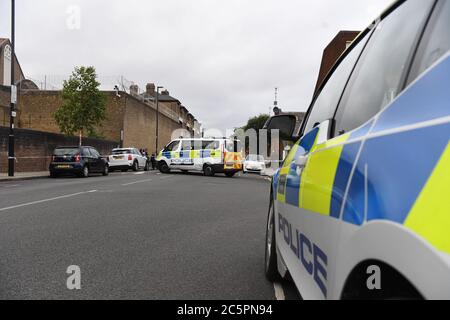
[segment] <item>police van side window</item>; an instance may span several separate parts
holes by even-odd
[[[191,151],[193,146],[193,141],[189,140],[183,140],[182,143],[181,147],[181,151]]]
[[[165,148],[164,152],[165,151],[166,152],[170,152],[178,149],[178,147],[180,143],[180,141],[175,141],[171,143]]]
[[[435,8],[433,15],[428,25],[425,33],[418,50],[417,54],[408,82],[409,84],[413,81],[422,73],[448,52],[450,51],[450,1],[446,0],[441,0]]]
[[[215,148],[215,142],[213,141],[203,141],[202,144],[202,149],[207,150],[214,150],[218,148]]]
[[[308,119],[304,132],[305,134],[307,133],[316,126],[326,120],[334,118],[333,117],[345,86],[352,70],[370,34],[367,34],[348,54],[336,69],[333,74],[327,82],[318,97],[317,97]]]
[[[365,123],[397,97],[400,92],[403,80],[408,69],[413,50],[435,0],[410,0],[403,3],[380,22],[365,49],[351,77],[350,81],[341,101],[336,116],[335,136],[352,130]]]

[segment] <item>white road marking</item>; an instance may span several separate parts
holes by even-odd
[[[152,181],[152,179],[148,179],[146,180],[137,181],[133,182],[124,184],[121,185],[124,186],[129,186],[131,185],[143,183]]]
[[[14,209],[43,203],[48,202],[69,198],[85,194],[94,193],[98,191],[96,190],[91,190],[91,191],[75,193],[73,194],[65,195],[52,198],[35,201],[12,206],[3,208],[0,208],[0,212],[1,212]]]
[[[281,284],[277,282],[274,282],[274,284],[275,296],[277,300],[285,300],[285,296],[283,288]]]

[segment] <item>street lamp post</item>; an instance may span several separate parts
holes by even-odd
[[[9,144],[8,145],[8,175],[13,178],[15,169],[14,166],[15,162],[14,145],[15,141],[14,132],[15,105],[16,101],[15,74],[15,0],[12,0],[11,3],[11,94],[10,117]]]
[[[155,154],[158,154],[159,140],[159,93],[160,89],[163,89],[162,85],[157,87],[156,96],[156,150]]]

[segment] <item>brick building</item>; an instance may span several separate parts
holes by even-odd
[[[138,94],[139,88],[135,85],[131,85],[129,93],[122,91],[103,91],[106,97],[106,118],[96,129],[96,133],[109,145],[134,147],[154,152],[158,151],[171,140],[174,131],[181,129],[183,135],[199,136],[201,131],[200,125],[195,118],[179,100],[171,96],[167,90],[159,94],[159,143],[156,147],[156,124],[157,114],[155,84],[149,83],[146,87],[146,91],[142,94]],[[16,57],[16,82],[19,88],[18,93],[17,116],[15,120],[16,128],[34,132],[31,136],[40,137],[39,132],[47,133],[49,137],[63,141],[59,138],[60,130],[54,118],[54,114],[63,104],[61,91],[41,90],[30,80],[26,80]],[[10,42],[6,39],[0,39],[0,127],[9,127],[9,120],[11,81]],[[4,139],[0,152],[2,158],[7,157],[5,141]],[[26,156],[26,150],[23,150],[22,156]]]
[[[144,100],[142,96],[124,92],[108,91],[103,91],[106,97],[106,118],[96,131],[108,146],[132,146],[138,148],[146,149],[150,152],[156,152],[156,105],[154,101]],[[51,140],[58,136],[60,130],[53,116],[54,112],[62,105],[62,96],[60,91],[51,91],[31,89],[26,90],[22,89],[19,93],[17,115],[15,122],[16,128],[23,130],[31,130],[35,132],[29,136],[40,137],[39,132],[50,134]],[[192,135],[200,133],[199,125],[192,114],[176,99],[164,93],[159,104],[159,150],[170,141],[175,130],[183,129]],[[10,87],[0,85],[0,127],[9,127],[9,113]],[[31,156],[36,156],[34,149],[21,148],[18,144],[17,148],[21,150],[19,158],[20,168],[30,169],[30,164],[23,165],[25,160]],[[7,158],[5,141],[2,135],[3,143],[0,153],[0,163]],[[48,138],[39,153],[47,153],[48,145],[54,145]],[[18,135],[17,141],[25,143]],[[0,171],[5,171],[4,166],[0,166]],[[39,168],[43,168],[42,164],[37,164]],[[72,141],[73,137],[66,140]],[[63,141],[59,137],[57,141]],[[196,127],[197,132],[193,132]]]
[[[340,56],[345,51],[355,38],[359,35],[360,31],[340,31],[335,37],[327,46],[324,50],[321,64],[319,74],[314,93],[316,93],[326,76]]]
[[[12,60],[14,60],[15,66],[15,77],[16,83],[21,81],[25,79],[24,74],[18,60],[16,56],[12,58],[12,53],[11,44],[8,39],[0,38],[0,85],[9,86],[11,85],[11,68]]]
[[[108,91],[103,91],[106,97],[106,119],[95,130],[101,138],[112,141],[116,141],[118,145],[147,149],[153,153],[156,149],[156,101],[144,100],[142,96],[124,92]],[[21,89],[18,96],[18,102],[16,124],[18,128],[35,130],[52,133],[61,133],[53,115],[62,104],[62,96],[60,91],[52,91],[31,89],[25,90]],[[194,136],[194,118],[180,102],[167,94],[161,94],[159,106],[159,150],[170,141],[173,131],[180,129],[185,129]],[[9,87],[0,87],[0,104],[2,105],[9,100]],[[5,107],[0,116],[0,125],[7,126],[9,122],[9,108]]]

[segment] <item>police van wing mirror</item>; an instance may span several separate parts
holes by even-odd
[[[274,130],[279,130],[280,135],[280,139],[284,140],[293,141],[297,138],[294,134],[295,129],[297,125],[297,120],[296,116],[292,115],[280,115],[269,118],[264,127],[266,129],[269,131]]]

